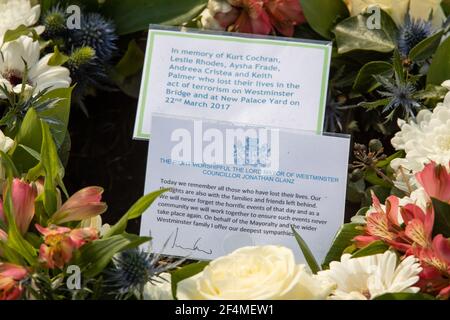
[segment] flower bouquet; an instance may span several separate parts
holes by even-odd
[[[29,0],[0,0],[0,252],[0,300],[31,299],[193,299],[207,300],[240,299],[270,300],[283,299],[449,299],[450,293],[450,4],[448,0],[193,0],[178,1],[88,0],[83,1]],[[149,23],[204,29],[331,41],[333,49],[325,125],[326,132],[351,134],[356,141],[350,165],[347,192],[347,223],[339,231],[324,261],[317,262],[300,234],[291,230],[307,263],[298,265],[291,249],[275,246],[246,247],[211,262],[192,262],[170,259],[152,251],[149,238],[127,232],[128,221],[138,218],[165,190],[159,190],[141,198],[112,225],[101,223],[109,209],[102,200],[103,188],[92,186],[69,195],[64,183],[65,173],[71,147],[69,121],[71,109],[79,107],[88,116],[91,110],[90,97],[113,93],[137,97],[144,60],[144,38]]]

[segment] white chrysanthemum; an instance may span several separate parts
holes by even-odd
[[[423,170],[424,166],[428,163],[432,161],[445,166],[449,169],[450,153],[450,93],[448,93],[443,103],[439,103],[433,111],[427,110],[423,110],[418,113],[415,121],[407,122],[403,120],[398,120],[398,124],[401,130],[395,136],[391,142],[396,150],[404,150],[406,153],[406,157],[402,159],[396,159],[392,161],[391,166],[396,172],[397,181],[396,186],[404,190],[407,190],[407,184],[413,187],[416,185],[413,175]],[[450,90],[450,79],[442,84],[445,87]]]
[[[330,264],[330,269],[318,272],[318,276],[328,281],[336,283],[336,288],[329,299],[335,300],[360,300],[373,299],[381,295],[389,293],[417,293],[420,289],[414,286],[419,279],[419,274],[422,269],[416,258],[412,256],[406,257],[399,265],[397,255],[389,250],[384,253],[376,255],[352,259],[350,254],[343,255],[340,262],[336,261]]]
[[[20,26],[20,25],[31,26],[37,23],[40,15],[40,4],[32,7],[29,0],[0,0],[0,44],[2,43],[4,35],[7,30],[13,30]]]
[[[36,93],[45,89],[50,88],[54,89],[59,88],[65,88],[69,87],[71,82],[70,73],[67,68],[60,66],[53,66],[47,65],[52,54],[48,54],[40,59],[40,46],[38,41],[33,41],[32,37],[22,36],[14,41],[4,44],[0,52],[0,86],[6,86],[8,91],[20,93],[22,89],[22,84],[25,84],[25,89]],[[4,98],[4,95],[0,94],[0,98]]]

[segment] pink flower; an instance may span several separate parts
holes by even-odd
[[[386,201],[385,205],[386,209],[384,210],[375,194],[372,192],[373,205],[376,211],[367,215],[367,224],[364,230],[364,234],[354,238],[355,243],[359,248],[366,246],[375,241],[383,241],[397,249],[404,252],[410,249],[410,245],[404,241],[402,237],[401,228],[398,220],[399,204],[399,199],[394,196],[390,196]]]
[[[22,286],[20,282],[22,280],[26,277],[28,273],[26,268],[16,265],[9,263],[0,263],[0,300],[15,300],[20,298],[22,294],[23,290]]]
[[[419,182],[424,188],[427,193],[430,197],[435,198],[444,202],[450,202],[450,175],[444,166],[438,165],[434,162],[430,162],[432,163],[427,164],[424,169],[420,172],[416,174],[416,178]]]
[[[88,187],[79,191],[69,198],[53,216],[52,219],[52,223],[59,224],[74,221],[79,221],[93,217],[103,213],[107,210],[107,205],[103,202],[101,200],[103,189],[99,187]]]
[[[412,204],[409,204],[404,207],[400,211],[406,227],[404,233],[405,237],[410,243],[420,247],[426,248],[431,246],[432,240],[432,234],[434,223],[434,211],[432,205],[428,206],[427,213],[424,213],[422,209],[416,205]]]
[[[420,260],[424,266],[424,270],[421,275],[421,280],[420,285],[425,292],[433,293],[437,293],[440,298],[448,299],[450,292],[450,240],[440,235],[438,235],[433,239],[431,247],[427,248],[416,248],[415,254]]]
[[[44,228],[36,223],[36,228],[44,237],[44,242],[41,246],[39,252],[39,257],[41,261],[45,263],[48,268],[53,269],[56,267],[62,269],[66,263],[68,263],[72,258],[74,251],[80,248],[87,243],[98,239],[98,231],[93,228],[89,228],[73,229],[52,225],[48,228]]]
[[[21,234],[25,234],[28,230],[30,224],[34,216],[35,212],[35,199],[37,195],[37,192],[35,187],[19,179],[15,178],[12,183],[11,188],[11,195],[13,207],[13,215],[15,219],[15,222]],[[0,219],[7,224],[7,220],[3,208],[3,201],[0,200]]]

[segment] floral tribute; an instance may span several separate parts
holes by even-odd
[[[150,7],[143,1],[0,0],[0,300],[41,299],[160,299],[201,300],[251,299],[257,300],[298,299],[331,300],[450,299],[450,2],[445,0],[238,0],[158,1]],[[350,163],[347,196],[348,221],[337,234],[324,261],[317,262],[300,234],[291,230],[307,263],[298,265],[291,249],[272,245],[241,248],[211,262],[191,262],[164,257],[152,251],[149,238],[126,232],[128,222],[139,217],[165,190],[159,190],[141,198],[112,225],[102,224],[102,219],[112,211],[102,199],[104,190],[97,186],[79,186],[79,191],[69,193],[64,183],[65,169],[70,151],[70,131],[68,127],[71,108],[79,108],[89,116],[89,96],[115,91],[136,98],[144,61],[145,35],[149,22],[198,29],[306,39],[333,42],[333,53],[324,131],[350,134],[355,142]]]

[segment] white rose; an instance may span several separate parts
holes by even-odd
[[[377,5],[383,10],[390,14],[394,21],[399,25],[403,25],[406,14],[408,10],[408,5],[410,5],[410,13],[412,18],[417,19],[428,20],[431,12],[433,13],[433,17],[432,21],[434,27],[441,27],[446,18],[441,6],[441,0],[346,0],[352,15],[357,15],[367,10],[368,6]]]
[[[171,275],[168,273],[163,273],[159,275],[159,279],[154,280],[153,283],[147,283],[144,288],[143,297],[144,295],[144,300],[173,300],[171,285]]]
[[[228,255],[217,259],[212,262],[200,273],[195,276],[180,282],[177,289],[177,297],[181,300],[302,300],[313,300],[326,299],[333,288],[332,284],[324,282],[311,274],[304,265],[296,265],[292,250],[279,246],[263,246],[261,247],[247,247],[239,249]]]

